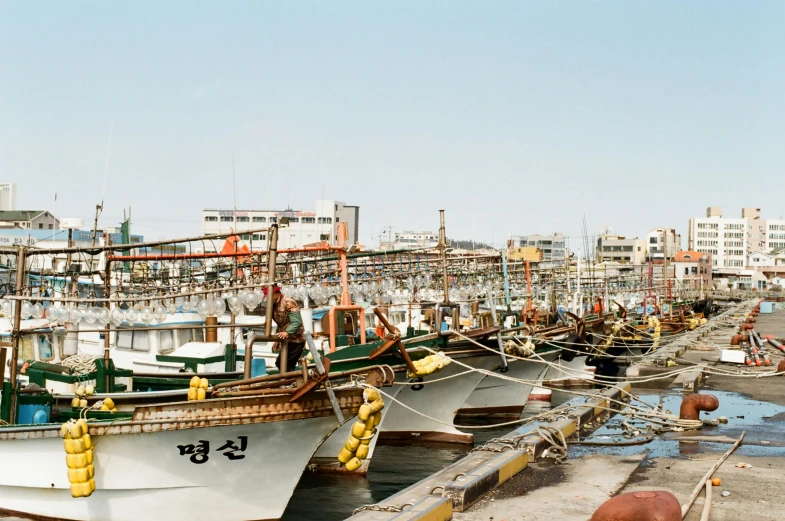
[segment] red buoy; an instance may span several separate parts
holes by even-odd
[[[678,500],[672,493],[665,491],[643,491],[620,494],[608,500],[599,507],[591,517],[591,521],[681,521],[681,506]]]

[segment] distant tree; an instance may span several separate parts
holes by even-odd
[[[493,247],[487,244],[481,242],[477,242],[469,240],[460,240],[448,239],[450,247],[458,249],[466,249],[470,250],[483,249],[493,249]]]

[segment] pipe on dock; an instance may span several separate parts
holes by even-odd
[[[699,420],[699,413],[702,411],[715,411],[719,406],[719,401],[716,396],[708,394],[689,394],[683,398],[680,409],[680,419],[693,420]]]
[[[782,352],[785,353],[785,346],[777,340],[775,339],[770,335],[766,335],[765,338],[768,342],[768,343]]]

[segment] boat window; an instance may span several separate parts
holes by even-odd
[[[158,350],[159,354],[166,354],[174,350],[174,346],[173,331],[170,330],[166,331],[158,331]]]
[[[134,351],[149,352],[149,336],[147,331],[122,330],[118,330],[116,336],[115,347],[122,349],[129,349]]]
[[[21,337],[20,343],[21,359],[27,361],[35,359],[35,355],[33,347],[33,341],[32,337],[28,336]]]
[[[53,347],[47,335],[38,335],[39,351],[39,361],[51,361],[54,357]]]
[[[203,342],[203,331],[200,329],[183,329],[178,331],[179,335],[179,345],[181,346],[187,343],[192,342]]]
[[[255,216],[251,219],[253,219],[253,222],[266,222],[266,218],[263,216]]]

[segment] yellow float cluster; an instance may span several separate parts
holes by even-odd
[[[659,344],[661,333],[661,327],[659,318],[655,316],[651,316],[648,320],[649,329],[653,331],[652,335],[653,341],[652,349],[656,349]]]
[[[91,396],[94,392],[94,387],[91,385],[87,385],[77,384],[74,388],[74,392],[76,396],[72,399],[71,406],[75,408],[86,408],[88,405],[87,396]]]
[[[451,359],[442,353],[432,354],[419,360],[413,361],[413,364],[416,370],[415,375],[408,371],[408,377],[411,378],[429,375],[442,369],[451,363]]]
[[[508,340],[504,345],[504,350],[506,354],[514,356],[524,357],[528,357],[535,353],[535,345],[528,338],[525,343],[521,344],[516,342],[512,340]]]
[[[88,430],[87,422],[83,419],[69,421],[61,426],[61,434],[64,439],[64,444],[71,494],[73,498],[88,497],[95,491],[95,472],[93,462],[93,445]]]
[[[188,401],[201,400],[206,400],[206,391],[209,386],[209,381],[205,378],[201,378],[195,375],[190,382],[190,386],[188,392]]]
[[[108,411],[113,413],[117,412],[114,401],[110,398],[105,398],[102,402],[99,408],[100,411]]]
[[[358,420],[352,427],[351,433],[345,445],[338,454],[338,461],[344,465],[347,470],[354,471],[361,467],[361,461],[369,457],[370,443],[382,418],[381,411],[385,405],[378,390],[373,388],[366,388],[363,394],[365,402],[360,408],[358,414]]]

